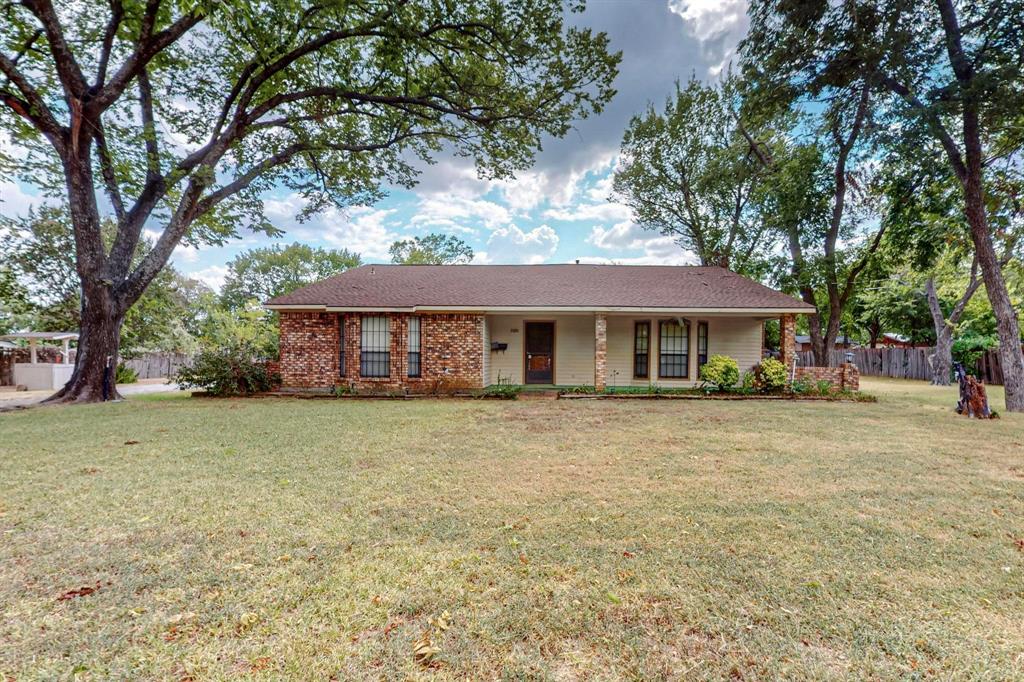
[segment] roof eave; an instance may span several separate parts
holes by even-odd
[[[805,314],[813,312],[813,308],[808,306],[752,307],[661,307],[643,306],[639,307],[623,306],[468,306],[446,305],[420,305],[407,307],[345,306],[334,306],[323,304],[278,304],[269,303],[264,305],[267,310],[304,312],[402,312],[406,313],[433,312],[526,313],[532,312],[569,313],[603,312],[610,313],[659,314],[700,314],[704,313],[755,315]]]

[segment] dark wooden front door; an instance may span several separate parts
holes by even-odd
[[[525,382],[529,384],[552,384],[554,377],[554,322],[525,322]]]

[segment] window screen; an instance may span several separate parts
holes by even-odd
[[[647,378],[649,373],[650,322],[645,321],[635,323],[634,362],[634,378]]]
[[[389,318],[385,316],[363,316],[361,330],[361,343],[360,374],[365,377],[388,377],[390,373],[390,339]]]
[[[421,319],[418,317],[410,317],[408,320],[408,377],[421,377]]]
[[[688,378],[688,370],[689,324],[683,325],[674,320],[660,322],[659,335],[660,354],[659,365],[659,376],[663,378]]]

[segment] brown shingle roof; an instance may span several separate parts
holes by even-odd
[[[319,306],[362,309],[413,308],[427,307],[486,308],[547,307],[558,308],[768,309],[785,309],[792,312],[811,311],[811,306],[723,268],[690,266],[631,266],[569,264],[565,265],[365,265],[270,300],[267,306]]]

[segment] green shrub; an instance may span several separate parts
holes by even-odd
[[[723,391],[734,386],[739,381],[739,370],[737,362],[733,358],[723,355],[712,355],[700,371],[700,380],[715,386],[717,390]]]
[[[774,358],[764,358],[754,369],[754,387],[759,391],[766,393],[772,393],[782,391],[787,382],[787,370],[785,364]]]
[[[820,380],[816,382],[816,386],[817,392],[821,395],[827,395],[831,393],[833,389],[832,382],[828,380]]]
[[[747,371],[743,373],[741,384],[743,389],[747,391],[751,391],[755,389],[755,384],[756,376],[753,371]]]
[[[115,369],[115,384],[127,384],[136,383],[138,380],[138,372],[135,370],[120,362]]]
[[[811,391],[811,383],[802,378],[794,380],[791,384],[790,389],[793,393],[800,395],[809,394]]]
[[[193,360],[191,365],[184,367],[176,374],[175,381],[183,388],[201,388],[213,395],[223,396],[247,394],[266,391],[271,389],[277,379],[268,372],[264,360],[257,355],[249,345],[243,344],[237,346],[200,352]]]
[[[968,374],[977,375],[977,362],[985,352],[998,346],[998,338],[993,336],[973,335],[965,335],[955,340],[952,345],[951,353],[954,360],[961,363]]]
[[[496,383],[487,387],[482,394],[482,397],[509,400],[516,400],[523,387],[512,383],[510,377],[503,377],[499,371]]]

